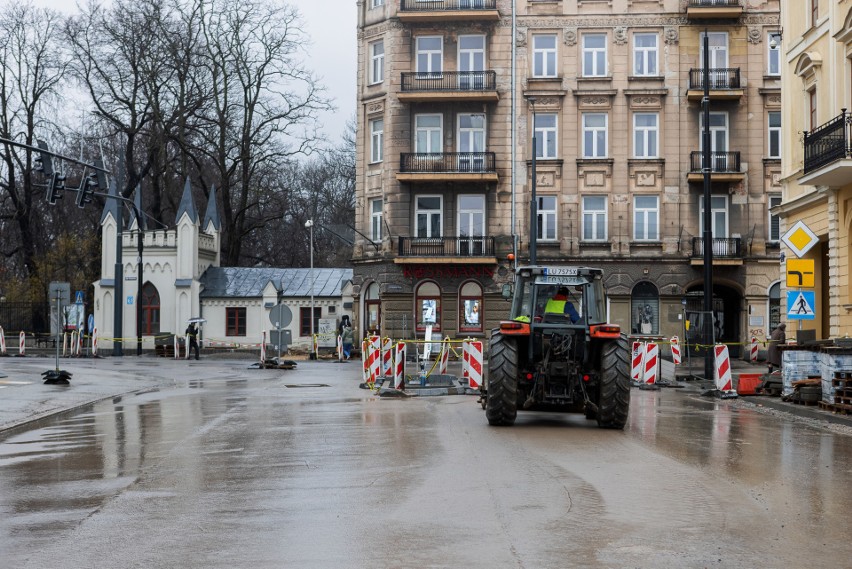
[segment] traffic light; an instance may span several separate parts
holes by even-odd
[[[77,192],[76,205],[81,208],[84,208],[86,204],[91,203],[93,199],[94,190],[98,187],[97,176],[96,172],[92,172],[87,177],[82,180],[80,187]]]
[[[36,171],[42,172],[49,177],[53,175],[52,158],[48,151],[48,145],[43,141],[37,139],[37,146],[43,151],[40,151],[38,156],[34,158],[33,170]]]
[[[63,197],[63,192],[65,189],[65,182],[66,176],[62,175],[57,172],[53,172],[48,181],[46,197],[48,202],[52,205],[55,205],[57,200]]]

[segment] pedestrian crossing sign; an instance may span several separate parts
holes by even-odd
[[[815,319],[815,292],[811,291],[787,291],[787,318],[797,320],[811,320]]]

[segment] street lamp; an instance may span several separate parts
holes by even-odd
[[[317,355],[314,349],[314,279],[313,256],[314,251],[313,244],[313,227],[314,223],[312,219],[305,222],[305,227],[310,229],[310,275],[309,273],[311,302],[310,305],[310,341],[309,358],[313,360],[317,359]]]
[[[526,98],[529,101],[532,112],[532,150],[531,173],[531,188],[530,211],[530,237],[529,250],[530,264],[535,266],[537,254],[537,238],[538,230],[536,185],[537,187],[536,174],[537,144],[536,133],[536,117],[535,106],[536,98],[531,96]]]

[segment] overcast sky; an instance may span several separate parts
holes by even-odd
[[[355,105],[357,12],[356,0],[285,0],[290,4],[296,6],[302,14],[305,30],[311,38],[311,45],[306,47],[306,65],[320,77],[334,103],[336,110],[320,116],[320,122],[324,133],[332,143],[337,143],[345,130],[346,122],[354,115]],[[67,13],[77,13],[75,2],[67,0],[34,0],[35,5],[46,6]]]

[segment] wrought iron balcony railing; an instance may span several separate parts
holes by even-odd
[[[445,11],[478,10],[496,10],[496,0],[401,0],[401,11]]]
[[[726,152],[712,151],[710,161],[710,168],[712,173],[737,173],[741,172],[741,156],[739,151],[732,151]],[[702,172],[704,167],[703,160],[703,151],[692,151],[690,157],[690,172]]]
[[[401,92],[442,92],[465,91],[492,91],[496,89],[496,71],[458,71],[456,72],[402,72],[401,77]]]
[[[741,6],[740,0],[688,0],[688,8],[735,8]]]
[[[408,173],[496,173],[496,155],[492,152],[462,152],[460,153],[401,153],[400,158],[400,172]]]
[[[843,108],[841,114],[811,131],[804,133],[804,173],[806,174],[835,161],[852,157],[852,113]]]
[[[478,236],[468,237],[432,237],[428,238],[412,237],[400,237],[398,245],[398,256],[403,257],[489,257],[494,256],[494,249],[495,241],[494,237]]]
[[[709,89],[714,90],[737,89],[741,89],[740,72],[740,68],[709,68],[708,75]],[[704,90],[704,68],[695,69],[691,68],[689,74],[689,90]]]
[[[741,238],[712,238],[712,253],[714,258],[742,258],[741,243]],[[702,258],[704,254],[704,239],[699,237],[692,237],[692,257]]]

